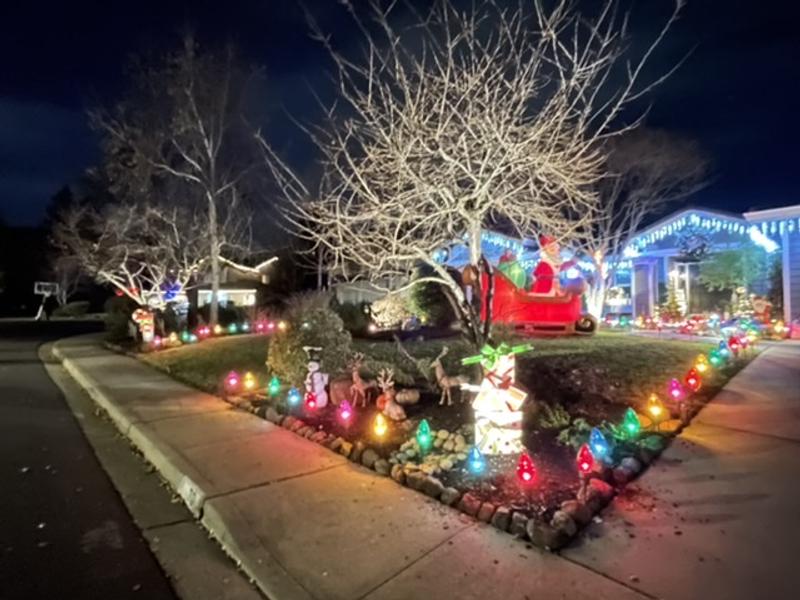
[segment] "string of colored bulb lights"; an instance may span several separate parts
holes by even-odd
[[[225,327],[218,324],[212,328],[206,325],[197,326],[194,331],[184,330],[170,333],[168,337],[154,336],[149,345],[151,351],[163,350],[187,344],[195,344],[211,338],[243,334],[255,334],[268,335],[277,331],[285,331],[288,327],[288,323],[284,321],[264,320],[258,320],[253,322],[232,323]]]
[[[677,405],[681,422],[685,425],[689,419],[688,399],[702,388],[703,380],[714,368],[718,368],[737,357],[756,342],[757,336],[752,331],[739,335],[733,335],[722,341],[706,354],[699,354],[682,379],[672,378],[667,385],[667,396],[673,404]],[[579,499],[585,494],[587,482],[598,467],[612,464],[614,449],[607,435],[599,427],[593,427],[590,431],[587,441],[580,446],[576,458],[576,467],[580,482]],[[235,371],[230,371],[223,381],[223,388],[226,394],[251,393],[258,390],[259,382],[252,372],[246,372],[241,376]],[[648,398],[643,411],[651,422],[650,430],[658,434],[662,423],[669,418],[671,412],[657,394],[653,393]],[[624,413],[621,423],[616,429],[625,441],[636,441],[642,432],[642,422],[635,409],[628,407]],[[517,479],[522,486],[527,487],[535,485],[537,477],[536,465],[530,454],[525,450],[519,457],[516,468]],[[290,409],[296,408],[304,401],[304,409],[314,412],[317,408],[314,392],[307,392],[304,397],[298,388],[290,387],[286,393],[286,402]],[[467,471],[474,476],[485,476],[487,469],[487,461],[477,447],[472,445],[465,460]],[[416,429],[415,438],[422,456],[431,450],[433,438],[429,422],[424,418]],[[378,411],[372,422],[372,431],[375,438],[380,441],[384,440],[389,430],[389,422],[382,413]],[[355,413],[354,407],[345,399],[337,408],[337,415],[340,422],[347,426],[351,423]],[[273,375],[265,389],[271,398],[279,397],[282,386],[279,378]]]

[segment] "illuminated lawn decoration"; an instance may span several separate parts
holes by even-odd
[[[185,330],[181,332],[180,337],[181,341],[187,344],[190,340],[190,333]]]
[[[384,437],[388,429],[388,423],[386,419],[382,413],[377,413],[377,414],[373,422],[373,431],[376,437],[380,438]]]
[[[720,353],[717,349],[714,349],[709,352],[708,359],[709,363],[714,367],[718,367],[723,364],[723,359]]]
[[[228,326],[227,330],[229,334],[235,334],[238,332],[238,328],[236,324],[237,323],[232,323]]]
[[[733,335],[729,337],[727,344],[734,356],[738,356],[739,353],[742,347],[738,337]]]
[[[425,452],[429,451],[432,444],[432,437],[430,427],[426,419],[423,419],[418,426],[416,433],[416,440],[420,448],[421,452],[425,453]]]
[[[629,407],[626,411],[623,418],[622,426],[625,436],[629,439],[635,439],[639,434],[641,429],[641,425],[638,417],[635,411]]]
[[[516,474],[519,481],[524,485],[531,485],[536,480],[536,470],[533,461],[527,452],[523,452],[520,456],[516,469]]]
[[[343,400],[338,408],[338,416],[340,420],[345,424],[349,424],[352,418],[353,414],[353,410],[350,404],[347,400]]]
[[[277,375],[273,375],[270,380],[268,386],[268,394],[273,397],[277,396],[280,391],[281,384],[279,379]]]
[[[656,427],[668,416],[665,408],[663,404],[656,394],[651,394],[648,399],[646,410],[652,421],[654,426]],[[677,383],[677,381],[673,379],[672,381]]]
[[[207,326],[202,326],[197,329],[197,336],[202,339],[207,337],[210,335],[211,331],[209,327]]]
[[[471,474],[476,475],[482,474],[486,468],[486,462],[484,457],[476,446],[473,446],[470,451],[467,460],[468,469]]]
[[[301,394],[299,389],[295,387],[291,387],[287,394],[287,402],[290,406],[294,407],[299,405],[301,401]]]
[[[286,331],[287,327],[288,329],[288,324],[284,321],[279,321],[277,324],[277,328],[281,331]]]
[[[225,388],[229,391],[237,391],[239,388],[241,383],[241,379],[239,375],[236,371],[232,371],[228,373],[225,379]]]
[[[177,333],[173,332],[168,336],[168,341],[170,345],[176,345],[179,341],[179,339]]]
[[[684,383],[688,389],[693,392],[697,392],[701,388],[702,384],[702,380],[700,376],[695,368],[691,368],[687,373],[684,379]]]
[[[710,366],[708,360],[704,354],[699,354],[695,361],[694,368],[698,373],[703,374],[709,370]]]
[[[461,363],[467,365],[480,363],[484,370],[484,376],[472,405],[475,416],[475,446],[484,454],[513,454],[521,451],[522,413],[520,409],[527,394],[522,390],[514,386],[515,374],[515,355],[533,349],[527,344],[512,347],[504,343],[495,348],[487,344],[482,349],[480,354],[463,359]]]
[[[603,433],[596,427],[591,429],[589,440],[589,445],[594,457],[601,461],[607,461],[610,457],[611,450],[607,440]]]
[[[154,336],[152,343],[153,347],[158,348],[162,347],[162,338],[159,336]]]
[[[244,332],[249,332],[250,330],[250,324],[246,321],[242,323],[241,327],[241,331]]]
[[[221,325],[217,324],[216,324],[213,329],[214,336],[215,335],[221,335],[223,332],[224,331]]]
[[[189,334],[188,338],[188,342],[191,343],[197,343],[199,340],[198,336],[192,333],[193,334]]]
[[[676,379],[672,379],[669,384],[668,388],[668,392],[671,399],[675,401],[681,401],[685,396],[685,392],[680,382]]]
[[[268,321],[266,324],[266,328],[268,332],[272,332],[274,331],[276,327],[276,323],[273,321]]]
[[[584,477],[593,471],[595,463],[594,457],[588,445],[584,443],[580,448],[576,458],[576,461],[579,473]]]
[[[255,329],[256,333],[264,333],[266,326],[264,322],[262,321],[257,321],[255,324]]]
[[[725,340],[721,340],[718,347],[718,352],[721,357],[726,360],[731,357],[731,352]]]

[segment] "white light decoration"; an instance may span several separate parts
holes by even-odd
[[[754,226],[749,229],[750,238],[754,243],[763,248],[766,252],[771,253],[777,250],[779,246],[777,243],[765,235],[766,234],[761,230]],[[762,224],[762,230],[764,225]]]
[[[515,356],[513,352],[497,356],[491,368],[486,371],[480,386],[462,385],[466,389],[478,392],[472,403],[475,417],[475,444],[481,453],[486,455],[507,454],[514,454],[522,451],[522,414],[521,407],[527,395],[524,391],[514,386],[515,374]]]

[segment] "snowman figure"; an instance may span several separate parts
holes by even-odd
[[[309,358],[307,366],[308,371],[304,382],[305,386],[306,394],[313,394],[315,399],[317,408],[322,408],[328,405],[328,395],[326,389],[329,379],[329,374],[321,372],[321,367],[319,353],[323,348],[304,346],[303,348]]]

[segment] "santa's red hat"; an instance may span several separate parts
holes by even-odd
[[[544,234],[543,234],[538,237],[540,247],[544,247],[550,244],[555,242],[557,240],[552,236]]]

